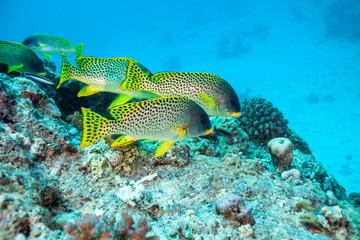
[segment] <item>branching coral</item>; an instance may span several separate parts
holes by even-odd
[[[274,107],[272,103],[263,98],[253,98],[247,99],[241,102],[242,116],[240,117],[241,125],[248,134],[251,139],[258,141],[265,144],[271,139],[277,137],[282,137],[286,136],[288,120],[284,119],[282,112],[279,111],[279,109]]]
[[[136,229],[133,227],[134,221],[131,216],[124,212],[122,215],[122,222],[116,224],[114,218],[106,219],[102,222],[96,215],[92,214],[85,214],[81,219],[77,219],[75,224],[67,223],[64,228],[65,232],[73,236],[72,240],[73,239],[86,240],[92,239],[93,240],[102,239],[125,240],[129,239],[138,240],[157,240],[157,237],[146,237],[146,234],[153,229],[148,225],[147,220],[143,218],[139,220],[138,225]]]

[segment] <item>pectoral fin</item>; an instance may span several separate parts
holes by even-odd
[[[40,44],[36,47],[39,48],[44,48],[50,46],[47,44]]]
[[[9,66],[9,68],[8,73],[9,73],[13,71],[19,71],[20,67],[21,68],[25,66],[22,64],[21,65],[17,65]]]
[[[146,140],[141,141],[145,143],[148,142],[159,141],[157,140],[146,139]]]
[[[125,136],[122,136],[116,139],[111,145],[111,147],[119,147],[127,145],[132,143],[138,140],[133,138],[133,137],[127,135],[123,135]]]
[[[115,106],[123,104],[131,100],[133,97],[128,95],[122,94],[118,96],[117,96],[110,105],[109,108],[111,108]]]
[[[161,142],[158,147],[155,153],[154,157],[158,157],[165,153],[166,152],[172,147],[175,142],[176,141],[161,141]]]
[[[207,106],[212,107],[216,105],[216,102],[210,97],[204,93],[200,93],[200,96],[203,101]]]
[[[182,141],[183,137],[184,136],[186,132],[186,128],[180,128],[178,132],[180,136],[180,143]]]
[[[95,87],[91,85],[86,85],[88,86],[85,86],[79,91],[77,96],[80,97],[88,96],[99,92],[102,91],[95,88]]]

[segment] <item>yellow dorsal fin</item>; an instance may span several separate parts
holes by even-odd
[[[127,70],[126,77],[119,87],[120,89],[125,91],[127,90],[144,91],[148,91],[145,87],[144,83],[149,82],[150,79],[149,79],[148,75],[145,74],[138,65],[136,61],[131,59],[128,59],[128,66]]]
[[[98,62],[99,60],[99,58],[93,57],[77,56],[75,60],[77,66],[81,69],[85,69],[85,68],[90,66]]]
[[[216,105],[216,102],[210,97],[204,93],[200,93],[200,96],[202,100],[207,106],[212,107]]]
[[[118,120],[122,120],[126,114],[133,111],[139,107],[140,106],[146,104],[146,102],[134,102],[132,103],[124,104],[115,106],[115,107],[110,108],[110,113],[114,118]]]
[[[127,145],[132,143],[138,140],[132,137],[127,135],[124,135],[120,137],[115,140],[111,145],[111,147],[119,147]]]
[[[17,65],[9,66],[8,73],[12,72],[13,71],[18,71],[23,67],[25,66],[22,64],[19,65]]]
[[[87,85],[85,86],[78,92],[77,96],[80,97],[88,96],[96,93],[101,92],[101,90],[100,90],[95,87],[91,85]]]
[[[186,128],[180,128],[178,131],[178,132],[180,136],[180,143],[182,141],[183,137],[184,136],[186,132]]]
[[[109,109],[114,107],[118,105],[124,104],[132,99],[133,97],[128,95],[122,94],[118,96],[112,101],[112,102],[109,107]]]
[[[172,147],[175,142],[176,141],[167,141],[163,140],[165,141],[161,141],[155,153],[154,157],[158,157],[165,153],[166,152]]]
[[[178,75],[180,75],[183,73],[173,72],[160,72],[155,74],[150,78],[155,82],[161,82],[167,79],[174,77]]]

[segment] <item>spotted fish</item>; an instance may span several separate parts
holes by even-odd
[[[188,98],[194,101],[204,109],[208,115],[215,116],[231,116],[236,117],[240,116],[240,105],[238,97],[236,93],[230,85],[230,84],[221,78],[213,74],[197,72],[161,72],[153,75],[151,79],[145,77],[133,79],[125,79],[120,86],[120,89],[126,91],[148,91],[163,97],[180,96]]]
[[[162,155],[177,141],[181,141],[188,138],[195,137],[207,134],[212,131],[211,123],[208,116],[202,108],[194,102],[184,97],[167,97],[125,104],[116,106],[110,109],[110,114],[117,120],[109,120],[83,107],[82,112],[83,117],[82,126],[83,126],[80,147],[84,148],[104,137],[113,134],[124,134],[113,142],[111,146],[124,146],[134,142],[140,139],[161,140],[158,149],[156,150],[155,157]]]
[[[23,72],[27,72],[35,74],[45,75],[45,71],[42,60],[34,53],[31,49],[24,45],[19,43],[6,41],[0,41],[0,63],[6,64],[9,68],[8,72],[14,71]]]
[[[67,52],[71,52],[77,55],[82,55],[83,45],[83,43],[73,46],[71,46],[71,43],[67,40],[62,38],[49,35],[45,34],[34,34],[24,39],[23,44],[27,46],[37,53],[43,56],[51,59],[53,54],[61,55],[62,56],[67,57],[69,56],[65,53]],[[59,47],[61,51],[58,50]]]
[[[119,88],[121,83],[126,79],[148,78],[145,67],[141,65],[132,59],[123,57],[119,58],[102,58],[79,56],[75,59],[78,68],[73,66],[63,57],[60,81],[57,87],[58,89],[62,83],[69,79],[75,79],[86,84],[88,84],[78,92],[78,97],[88,96],[102,91],[120,94],[109,107],[125,103],[134,97],[137,98],[146,98],[159,97],[158,95],[145,91],[124,91]]]

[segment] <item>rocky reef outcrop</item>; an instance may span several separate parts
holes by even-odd
[[[139,142],[128,146],[111,148],[112,137],[107,137],[84,149],[79,148],[80,134],[79,127],[80,115],[71,113],[65,115],[55,95],[51,97],[36,83],[20,77],[11,78],[1,73],[0,89],[0,239],[84,239],[88,236],[98,239],[106,237],[110,239],[283,239],[359,239],[360,221],[358,194],[352,194],[350,200],[345,191],[314,157],[305,141],[291,130],[286,130],[292,145],[292,160],[283,173],[276,171],[270,151],[249,133],[240,118],[216,117],[212,118],[214,133],[205,136],[186,140],[175,144],[171,150],[159,158],[152,157],[158,143],[154,142],[143,143]],[[276,135],[261,139],[268,141]]]

